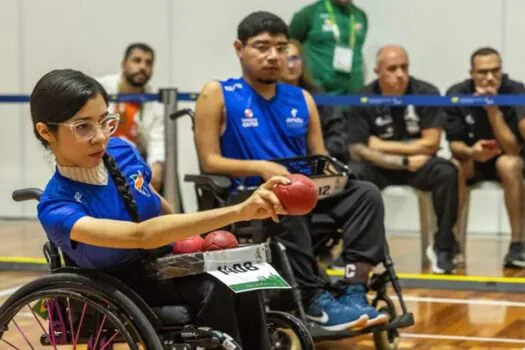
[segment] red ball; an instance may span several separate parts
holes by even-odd
[[[281,202],[288,215],[305,215],[311,212],[317,204],[318,200],[318,192],[317,187],[311,179],[301,174],[292,174],[287,177],[293,182],[287,185],[279,184],[274,187],[273,191]]]
[[[197,235],[198,236],[194,236],[178,241],[174,242],[173,248],[173,252],[177,254],[186,254],[190,253],[201,252],[204,240],[202,237]]]
[[[227,231],[223,230],[220,230],[209,233],[204,239],[203,246],[202,244],[203,251],[208,251],[221,250],[226,249],[235,248],[239,246],[238,242],[235,236],[231,233]]]

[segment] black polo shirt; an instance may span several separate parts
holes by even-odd
[[[489,122],[487,112],[483,107],[470,106],[452,106],[445,108],[446,117],[445,128],[448,141],[462,141],[471,146],[481,139],[495,139],[495,135]],[[504,118],[508,126],[516,136],[519,144],[524,143],[518,127],[518,120],[525,117],[525,106],[499,106]],[[504,74],[498,94],[525,94],[525,86],[521,83],[510,79]],[[447,91],[446,95],[473,95],[475,90],[473,79],[469,79],[454,85]]]
[[[444,121],[444,113],[441,107],[431,107],[407,105],[409,106],[364,106],[354,107],[350,110],[347,121],[348,129],[348,140],[349,144],[358,143],[367,143],[370,136],[375,136],[385,140],[401,141],[413,139],[421,138],[421,131],[425,129],[443,127]],[[440,95],[439,90],[431,84],[410,76],[405,95]],[[360,94],[367,95],[382,95],[378,80],[376,80],[363,88]]]

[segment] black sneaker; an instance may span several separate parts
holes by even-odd
[[[511,268],[525,268],[525,256],[523,244],[522,242],[512,242],[509,248],[509,250],[504,260],[504,267]]]
[[[459,242],[457,240],[454,245],[453,252],[454,250],[454,262],[459,265],[465,263],[465,258],[463,252],[463,250]]]
[[[457,266],[455,262],[454,263],[455,257],[455,251],[438,251],[434,246],[429,246],[426,252],[427,258],[430,260],[433,272],[437,274],[449,274],[453,273]]]

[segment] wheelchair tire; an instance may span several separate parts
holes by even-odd
[[[377,350],[397,350],[399,343],[400,339],[398,331],[395,329],[390,330],[382,331],[373,333],[374,344]],[[393,319],[396,315],[395,306],[386,304],[388,306],[384,306],[378,309],[379,312],[384,312],[389,315],[389,319]]]
[[[314,350],[315,348],[314,342],[310,334],[308,329],[301,320],[290,314],[278,311],[268,311],[266,314],[273,349],[278,350]]]
[[[54,274],[37,279],[21,287],[4,302],[0,307],[0,329],[7,327],[11,320],[18,312],[32,297],[36,299],[48,292],[50,297],[54,292],[66,295],[69,294],[76,296],[80,296],[97,308],[96,305],[104,304],[103,311],[108,310],[108,315],[110,319],[114,317],[124,325],[131,325],[130,333],[133,337],[135,341],[140,341],[146,349],[158,350],[162,350],[163,348],[159,338],[152,325],[137,306],[125,295],[117,289],[113,288],[88,277],[72,273],[54,273]]]

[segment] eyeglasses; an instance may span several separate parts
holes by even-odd
[[[283,55],[287,54],[288,50],[288,46],[287,44],[283,44],[271,45],[266,43],[256,42],[255,43],[245,45],[255,49],[261,53],[262,54],[266,56],[270,54],[272,49],[275,48],[276,50],[277,55]]]
[[[78,138],[84,141],[89,141],[95,136],[99,127],[105,136],[109,136],[113,134],[117,129],[119,124],[120,119],[119,115],[115,114],[107,114],[109,115],[99,122],[90,121],[86,120],[80,120],[67,123],[57,123],[49,122],[46,124],[55,125],[64,125],[68,127]]]
[[[477,75],[482,76],[486,76],[490,74],[494,75],[492,76],[500,75],[502,72],[502,67],[494,67],[496,68],[488,69],[482,69],[476,70],[473,72]]]
[[[292,55],[287,57],[288,64],[292,65],[301,64],[303,63],[303,60],[301,56],[297,55]]]

